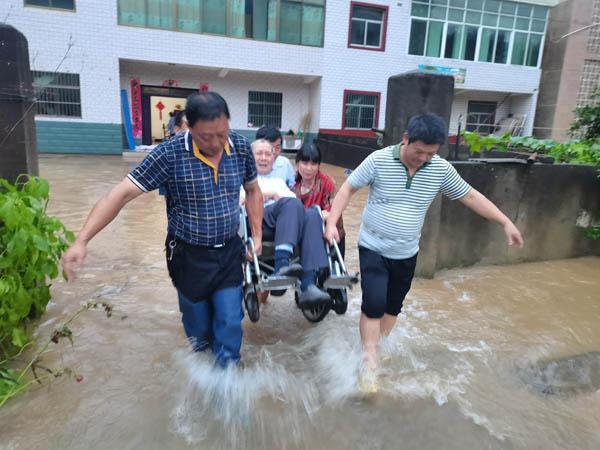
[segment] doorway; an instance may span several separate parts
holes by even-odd
[[[142,102],[142,143],[145,145],[150,145],[162,142],[168,135],[167,127],[170,117],[170,113],[177,109],[184,109],[187,97],[191,94],[199,92],[194,89],[179,88],[171,87],[145,86],[141,86]]]

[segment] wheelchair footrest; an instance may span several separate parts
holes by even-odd
[[[342,289],[350,287],[358,281],[357,277],[353,277],[347,274],[343,275],[333,275],[326,279],[323,284],[323,289]]]
[[[298,283],[298,279],[294,277],[280,276],[272,275],[274,276],[266,277],[260,280],[258,284],[259,290],[266,291],[286,289],[295,288],[296,284]]]

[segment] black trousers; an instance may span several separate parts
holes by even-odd
[[[191,302],[196,302],[210,299],[216,291],[226,288],[240,286],[243,280],[242,264],[244,255],[244,246],[241,238],[236,234],[220,247],[206,247],[194,246],[169,235],[166,240],[167,266],[174,286]]]
[[[369,318],[381,318],[385,313],[396,316],[400,313],[404,299],[410,289],[415,270],[417,259],[417,254],[410,258],[400,260],[387,258],[372,250],[359,246],[359,258],[361,278],[362,298],[361,311]]]

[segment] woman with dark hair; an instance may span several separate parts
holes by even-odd
[[[328,175],[320,170],[321,156],[320,150],[316,144],[312,143],[304,143],[296,154],[296,182],[292,190],[307,209],[308,208],[317,205],[322,209],[324,222],[328,217],[336,190],[334,180]],[[341,216],[337,224],[338,231],[340,234],[340,250],[343,256],[345,252],[344,238],[345,233]]]

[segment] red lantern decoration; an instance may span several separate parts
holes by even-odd
[[[155,106],[159,111],[159,119],[162,120],[162,112],[165,107],[165,106],[159,99],[159,101]]]

